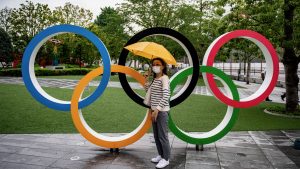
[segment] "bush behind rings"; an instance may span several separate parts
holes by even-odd
[[[92,68],[73,68],[69,69],[58,70],[40,69],[35,69],[35,75],[38,76],[53,76],[70,75],[85,75],[92,70],[94,69]],[[16,68],[18,69],[4,69],[0,70],[0,76],[9,76],[18,77],[22,77],[22,73],[20,68]],[[110,74],[115,75],[115,73],[113,72]]]

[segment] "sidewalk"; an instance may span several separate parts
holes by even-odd
[[[79,134],[4,134],[0,135],[0,168],[42,169],[67,168],[73,169],[80,168],[115,169],[119,168],[126,169],[155,168],[155,164],[150,162],[150,158],[155,156],[157,153],[152,133],[149,133],[142,137],[139,141],[124,148],[121,148],[119,153],[110,153],[109,149],[105,149],[91,144]],[[238,132],[231,132],[222,139],[215,143],[204,146],[204,151],[195,151],[195,145],[188,144],[180,140],[170,133],[169,138],[171,145],[171,155],[170,164],[167,168],[190,169],[239,169],[248,168],[271,169],[296,169],[300,167],[300,151],[292,148],[294,138],[300,138],[300,130],[296,131],[272,131],[264,132],[260,131]],[[119,134],[109,134],[112,135],[121,135]]]

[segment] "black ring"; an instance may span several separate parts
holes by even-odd
[[[191,57],[193,64],[193,72],[191,80],[188,86],[184,92],[179,96],[173,100],[170,101],[170,107],[173,107],[179,104],[185,100],[193,91],[197,83],[199,75],[199,62],[196,51],[193,45],[192,44],[185,36],[178,32],[174,30],[168,28],[160,27],[156,27],[152,28],[146,29],[136,34],[126,43],[124,47],[126,46],[137,42],[143,38],[148,36],[157,34],[170,36],[176,39],[182,43],[187,49],[191,56]],[[119,78],[121,85],[128,96],[139,105],[149,108],[149,106],[145,105],[143,102],[144,99],[134,92],[130,86],[128,82],[125,74],[121,73],[119,73]],[[127,56],[128,56],[129,51],[124,48],[123,48],[120,54],[119,60],[118,64],[121,65],[125,66]]]

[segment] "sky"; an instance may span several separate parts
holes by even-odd
[[[93,13],[93,19],[95,19],[98,14],[99,16],[100,12],[100,8],[106,7],[108,6],[112,7],[116,7],[116,4],[119,4],[123,2],[125,0],[29,0],[35,3],[37,3],[48,4],[50,9],[56,9],[54,8],[58,6],[62,6],[67,2],[69,2],[73,4],[74,5],[78,5],[83,8],[88,9]],[[2,9],[6,7],[6,6],[10,8],[17,8],[19,7],[21,3],[25,3],[27,1],[25,0],[0,0],[0,9]]]

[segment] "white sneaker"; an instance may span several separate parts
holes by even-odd
[[[156,163],[157,163],[163,158],[159,155],[156,157],[151,159],[151,162]]]
[[[156,168],[163,168],[167,166],[168,164],[169,166],[169,159],[167,162],[165,159],[161,159],[157,165],[156,164]]]

